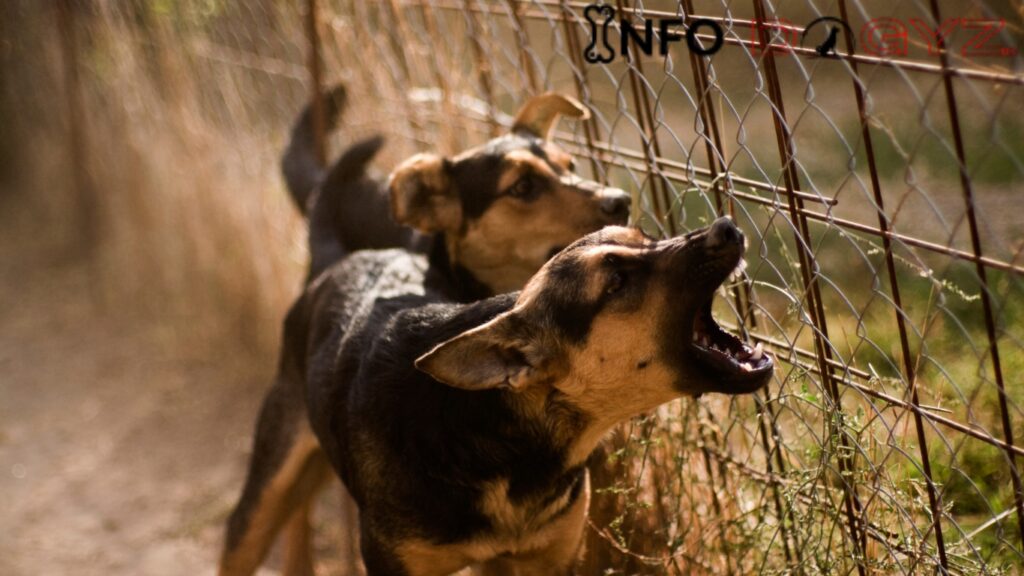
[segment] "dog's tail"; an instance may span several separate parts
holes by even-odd
[[[316,147],[316,132],[313,105],[309,104],[302,112],[292,129],[291,138],[282,158],[282,169],[288,190],[301,213],[306,214],[310,197],[313,191],[325,176],[325,169],[317,158]],[[332,88],[323,96],[324,108],[324,128],[327,133],[334,128],[347,99],[345,87],[339,84]]]
[[[384,137],[378,134],[364,139],[350,146],[332,166],[326,176],[322,189],[333,189],[360,178],[365,174],[367,165],[376,155],[384,143]]]
[[[384,142],[384,137],[376,135],[357,142],[347,149],[332,166],[319,187],[315,187],[308,204],[309,239],[311,259],[310,280],[319,275],[324,269],[350,251],[363,248],[347,238],[348,228],[358,228],[359,224],[345,222],[352,217],[349,212],[359,211],[360,206],[347,206],[343,205],[375,191],[372,185],[365,182],[366,167],[379,151]],[[367,193],[362,191],[361,187],[368,187]]]

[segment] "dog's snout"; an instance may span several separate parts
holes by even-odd
[[[706,246],[713,249],[727,246],[731,244],[739,244],[741,247],[743,243],[743,234],[729,216],[723,216],[715,220],[710,227],[706,239]]]
[[[607,188],[602,191],[601,195],[600,206],[602,211],[609,216],[622,217],[628,216],[631,203],[631,196],[622,190],[613,188]]]

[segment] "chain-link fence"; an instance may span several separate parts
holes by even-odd
[[[616,14],[607,27],[611,62],[588,62],[595,40],[585,3],[562,0],[310,0],[302,4],[203,0],[64,0],[49,7],[17,5],[27,29],[9,35],[21,50],[41,49],[50,69],[25,71],[5,89],[29,122],[69,152],[81,186],[76,211],[101,220],[125,202],[147,219],[113,227],[159,226],[206,239],[166,258],[217,280],[225,250],[260,287],[256,294],[224,291],[224,301],[286,301],[292,284],[280,280],[301,261],[301,230],[279,184],[276,163],[293,117],[307,98],[337,81],[348,86],[350,104],[328,156],[359,136],[379,132],[389,136],[381,169],[418,150],[458,151],[507,129],[512,111],[529,95],[552,89],[576,96],[594,112],[586,122],[563,122],[555,138],[576,156],[582,172],[634,192],[634,222],[663,235],[703,226],[719,214],[731,214],[749,238],[746,272],[717,303],[716,317],[757,341],[779,360],[775,381],[753,397],[681,400],[617,431],[596,471],[585,573],[1015,573],[1024,565],[1024,517],[1019,460],[1024,457],[1023,219],[1016,213],[1024,190],[1024,72],[1020,57],[1022,13],[1019,2],[910,0],[608,2]],[[127,163],[144,165],[148,196],[103,194]],[[632,27],[628,56],[620,42],[623,27]],[[56,85],[59,97],[35,98]]]

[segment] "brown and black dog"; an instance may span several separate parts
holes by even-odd
[[[623,191],[579,178],[573,172],[573,159],[546,137],[560,114],[583,118],[588,111],[572,98],[549,93],[529,100],[519,111],[510,133],[448,159],[431,153],[417,155],[397,167],[387,184],[366,174],[366,167],[383,143],[379,137],[356,142],[327,170],[320,169],[313,151],[312,111],[307,109],[297,121],[282,165],[291,195],[309,221],[311,265],[307,283],[343,257],[360,250],[396,247],[428,253],[424,284],[447,301],[469,302],[522,287],[550,256],[582,236],[609,224],[625,224],[631,199]],[[243,494],[230,519],[221,570],[222,574],[249,574],[258,566],[277,533],[287,524],[286,574],[302,574],[311,572],[308,513],[313,493],[331,476],[322,449],[306,423],[304,390],[293,382],[305,380],[306,374],[296,372],[287,346],[296,330],[297,312],[294,308],[285,322],[283,352],[278,375],[261,409],[249,474]],[[344,104],[345,90],[336,87],[327,97],[327,121],[333,126]]]
[[[252,471],[264,488],[245,497],[233,518],[221,573],[246,573],[253,567],[252,545],[274,518],[282,519],[303,504],[302,493],[320,472],[308,463],[308,454],[321,448],[359,505],[363,557],[369,575],[445,575],[475,564],[486,574],[570,574],[578,558],[590,498],[586,461],[604,434],[616,424],[680,396],[716,392],[734,394],[756,391],[771,378],[773,359],[722,330],[710,315],[714,292],[741,262],[745,239],[729,219],[720,218],[709,227],[675,239],[656,241],[631,228],[609,227],[585,237],[553,257],[520,291],[466,304],[453,302],[431,284],[425,260],[403,250],[363,251],[344,257],[309,284],[287,318],[280,378],[275,388],[301,399],[301,420],[267,428],[262,414]],[[294,442],[304,428],[313,430],[315,438]]]
[[[554,92],[530,98],[517,113],[510,133],[449,158],[434,154],[418,154],[394,169],[387,184],[367,174],[367,165],[384,143],[381,137],[372,137],[353,144],[327,171],[319,167],[314,150],[312,109],[308,108],[300,115],[281,163],[291,197],[310,220],[311,279],[346,252],[397,247],[428,253],[436,267],[449,273],[459,293],[452,295],[461,301],[469,301],[521,288],[549,257],[582,236],[608,224],[626,224],[631,199],[624,191],[581,178],[574,173],[574,159],[547,137],[560,115],[584,119],[590,114],[577,100]],[[325,96],[326,123],[333,128],[346,101],[345,90],[339,85]]]

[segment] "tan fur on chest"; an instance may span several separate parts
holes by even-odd
[[[572,494],[572,490],[568,489],[554,501],[544,505],[538,502],[513,503],[508,496],[509,485],[507,480],[503,479],[489,484],[481,499],[480,508],[491,520],[499,534],[511,540],[515,540],[531,534],[545,527],[553,517],[563,512]]]
[[[574,560],[579,548],[590,500],[589,475],[585,475],[579,495],[566,510],[572,490],[568,490],[556,500],[541,509],[528,502],[518,506],[510,502],[507,495],[508,485],[506,480],[497,481],[488,486],[480,502],[481,510],[491,518],[497,530],[469,541],[452,544],[436,545],[420,540],[405,541],[397,546],[398,552],[413,575],[420,576],[449,574],[467,566],[480,564],[496,558],[504,558],[512,562],[521,557],[553,567],[567,565]]]

